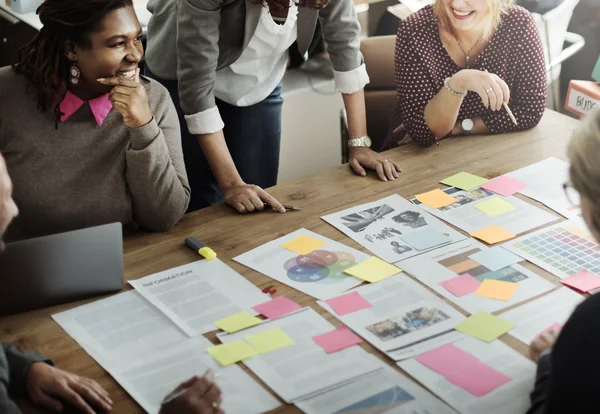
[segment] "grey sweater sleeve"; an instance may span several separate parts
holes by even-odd
[[[319,11],[319,19],[322,25],[324,38],[326,45],[327,51],[330,56],[334,69],[339,72],[347,72],[356,69],[363,63],[363,59],[360,49],[360,26],[352,0],[330,0],[327,6]]]
[[[154,83],[152,93],[158,94],[156,108],[153,108],[154,119],[147,125],[130,130],[131,142],[126,154],[127,164],[126,175],[131,194],[135,221],[142,227],[155,231],[166,231],[178,222],[185,213],[190,199],[190,188],[188,183],[182,151],[180,127],[175,108],[167,91],[161,85]]]
[[[19,408],[9,399],[9,393],[17,395],[26,395],[26,377],[29,367],[36,362],[43,362],[53,364],[51,360],[35,352],[29,351],[19,351],[16,347],[5,344],[1,344],[0,353],[0,413],[5,414],[16,414],[20,413]]]

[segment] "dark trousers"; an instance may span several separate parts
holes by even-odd
[[[246,107],[238,107],[216,99],[216,103],[225,126],[223,131],[226,143],[242,180],[249,184],[255,184],[263,188],[274,186],[277,182],[280,147],[282,102],[280,83],[267,98],[256,104]],[[188,213],[223,201],[217,182],[195,136],[189,133],[179,99],[177,81],[164,80],[154,75],[146,66],[145,73],[158,81],[168,89],[177,111],[181,128],[183,153],[189,182],[191,189],[191,199],[188,209]]]

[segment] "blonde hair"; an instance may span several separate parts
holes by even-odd
[[[492,33],[497,29],[500,24],[502,19],[502,15],[507,13],[508,7],[512,4],[514,0],[486,0],[490,10],[488,23],[484,29],[483,38],[487,40],[491,37]],[[435,0],[433,6],[434,12],[442,26],[446,28],[451,29],[448,16],[442,4],[443,0]]]
[[[570,177],[573,187],[584,197],[591,203],[593,223],[595,232],[600,232],[600,198],[600,110],[597,109],[588,114],[581,122],[579,127],[574,134],[569,144],[568,151],[568,155],[570,163]]]

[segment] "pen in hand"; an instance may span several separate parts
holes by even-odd
[[[172,392],[165,397],[161,404],[161,405],[165,405],[173,401],[181,396],[187,392],[191,387],[193,383],[189,386],[179,386],[182,388]],[[211,369],[206,372],[202,377],[206,379],[211,383],[216,382],[216,379],[221,375],[218,373],[214,374]],[[188,383],[191,380],[188,380],[181,385]],[[195,379],[199,381],[199,378]]]

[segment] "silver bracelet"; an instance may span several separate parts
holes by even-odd
[[[466,89],[464,93],[462,93],[456,92],[456,91],[452,89],[449,83],[451,79],[450,77],[449,77],[444,80],[444,87],[454,96],[458,97],[463,98],[467,95],[468,91]]]

